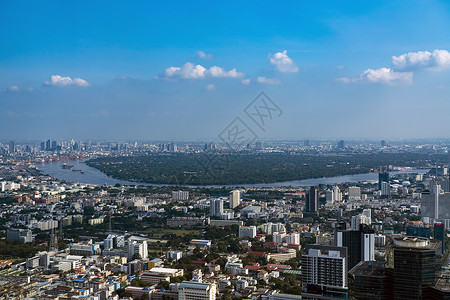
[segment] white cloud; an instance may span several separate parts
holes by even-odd
[[[450,53],[446,50],[434,50],[433,52],[425,51],[411,52],[403,54],[399,56],[392,56],[392,68],[396,70],[408,70],[431,69],[440,69],[450,67]]]
[[[280,81],[276,79],[268,78],[267,78],[263,76],[259,76],[261,77],[257,77],[257,82],[263,84],[280,84]]]
[[[371,83],[382,83],[389,84],[404,83],[408,84],[412,83],[413,76],[413,72],[396,72],[389,68],[380,68],[378,69],[368,69],[361,73],[359,77],[355,78],[346,78],[348,77],[337,78],[336,81],[346,83],[350,83],[354,82],[363,81]]]
[[[289,72],[294,73],[298,72],[299,69],[294,61],[289,57],[288,57],[286,49],[282,52],[278,52],[270,56],[270,63],[276,67],[278,71],[283,72]]]
[[[19,91],[19,87],[16,85],[11,85],[13,86],[9,86],[7,89],[8,91],[13,92],[17,92]]]
[[[243,77],[245,73],[240,73],[234,68],[229,71],[227,71],[220,67],[216,66],[211,67],[208,69],[200,65],[195,65],[187,61],[182,67],[170,67],[165,70],[164,75],[165,78],[172,78],[177,79],[175,78],[188,79],[198,79],[203,78],[207,76],[218,78],[222,78],[226,77],[233,78]]]
[[[197,51],[197,54],[199,58],[205,59],[209,59],[213,58],[213,55],[212,54],[208,54],[203,51]]]
[[[166,69],[164,75],[168,78],[173,78],[194,79],[201,78],[205,77],[205,74],[206,68],[200,65],[195,65],[189,62],[187,62],[181,67],[170,67]]]
[[[207,90],[212,91],[216,89],[214,88],[216,88],[214,84],[208,84],[206,87]]]
[[[50,79],[50,80],[45,81],[44,84],[50,86],[58,86],[62,87],[67,86],[75,86],[86,87],[90,85],[87,81],[80,78],[76,78],[72,79],[71,77],[63,77],[59,75],[52,75]]]
[[[250,84],[250,79],[242,79],[241,82],[242,84],[246,85]]]
[[[227,77],[234,78],[243,77],[244,75],[244,73],[237,72],[236,68],[231,69],[230,71],[226,71],[222,68],[221,67],[213,66],[206,72],[213,77]]]

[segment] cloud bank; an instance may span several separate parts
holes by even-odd
[[[270,63],[275,66],[278,71],[281,72],[285,72],[294,73],[298,72],[299,69],[295,62],[287,55],[287,50],[282,51],[284,52],[278,52],[270,56]]]
[[[80,78],[76,78],[72,79],[71,77],[63,77],[59,75],[52,75],[50,79],[44,82],[44,85],[51,86],[65,87],[66,86],[75,86],[86,87],[90,85],[86,80]]]

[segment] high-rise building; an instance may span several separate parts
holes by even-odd
[[[445,227],[443,223],[435,223],[434,226],[434,232],[433,230],[435,240],[441,241],[442,247],[441,247],[442,249],[441,254],[443,255],[445,251]]]
[[[343,149],[345,146],[344,140],[340,140],[338,143],[338,147],[339,149]]]
[[[432,191],[433,192],[423,192],[421,202],[421,216],[422,218],[426,217],[434,219],[436,221],[443,221],[450,218],[450,193],[446,193],[442,191],[440,185],[434,185]]]
[[[309,190],[306,190],[305,201],[305,213],[316,214],[318,213],[319,203],[319,188],[317,187],[312,186]]]
[[[380,174],[379,172],[378,179],[378,189],[381,190],[382,188],[382,182],[389,182],[389,172],[381,172]]]
[[[210,202],[210,216],[215,216],[220,217],[223,213],[223,200],[221,199],[211,199]]]
[[[230,199],[230,208],[233,209],[238,206],[240,205],[240,190],[234,190],[231,192]]]
[[[380,143],[381,147],[385,147],[386,145],[386,141],[385,140],[381,140]]]
[[[51,149],[51,141],[49,140],[47,140],[45,146],[46,144],[45,149],[46,151],[50,151]]]
[[[362,213],[362,215],[366,216],[367,218],[368,223],[366,224],[371,225],[372,223],[372,216],[371,212],[372,212],[370,208],[366,209],[364,209]]]
[[[327,204],[341,203],[342,199],[342,194],[338,186],[334,186],[332,189],[327,191],[326,194],[326,198]]]
[[[391,274],[393,286],[393,295],[392,299],[396,300],[405,299],[428,299],[424,294],[427,288],[435,285],[436,276],[440,268],[442,258],[441,251],[442,242],[419,237],[409,237],[402,236],[393,238],[386,248],[386,271]]]
[[[384,198],[389,198],[391,194],[391,190],[390,183],[388,182],[382,182],[381,185],[381,197]]]
[[[41,142],[40,146],[40,150],[43,151],[45,151],[45,142]]]
[[[304,145],[305,147],[309,147],[310,145],[310,141],[311,140],[308,139],[304,140]]]
[[[178,288],[179,297],[177,298],[180,300],[216,300],[216,286],[215,284],[195,282],[196,281],[183,281]]]
[[[305,250],[306,254],[302,255],[302,299],[332,299],[330,298],[321,298],[325,297],[347,298],[348,294],[347,281],[347,249],[343,247],[326,246],[315,244],[317,245],[307,245]]]
[[[349,295],[351,299],[360,300],[365,300],[369,299],[374,300],[389,300],[393,298],[390,289],[389,280],[384,267],[384,263],[373,261],[361,261],[353,268],[348,272],[349,278]]]
[[[7,231],[7,240],[12,241],[17,241],[22,244],[30,242],[32,242],[33,238],[32,237],[32,231],[28,229],[23,229],[9,228]]]
[[[335,234],[335,246],[342,247],[346,247],[348,250],[348,269],[351,269],[357,264],[361,261],[371,261],[375,260],[375,232],[372,228],[365,224],[359,224],[359,230],[346,230],[341,228],[337,228]]]
[[[414,236],[419,237],[430,238],[430,233],[431,231],[429,227],[419,226],[407,226],[406,228],[406,232],[407,236]]]

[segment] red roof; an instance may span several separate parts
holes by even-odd
[[[254,254],[254,255],[263,257],[267,254],[265,252],[255,251],[248,251],[247,254]]]

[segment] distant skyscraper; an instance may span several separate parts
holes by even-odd
[[[319,188],[317,187],[312,186],[309,190],[306,190],[305,201],[305,212],[308,213],[312,213],[317,214],[319,206]]]
[[[381,190],[382,181],[383,182],[389,182],[389,173],[387,172],[380,172],[378,178],[379,178],[378,181],[378,189]]]
[[[309,147],[310,145],[310,141],[311,140],[308,139],[304,140],[304,145],[305,147]]]
[[[338,147],[339,149],[343,149],[345,145],[344,140],[340,140],[338,143]]]
[[[41,142],[40,146],[40,150],[43,151],[45,151],[45,142]]]
[[[380,147],[385,147],[386,145],[386,141],[385,140],[381,140],[380,145],[382,146]]]
[[[302,255],[302,299],[319,299],[348,298],[347,277],[347,249],[344,247],[338,247],[318,245],[306,245],[306,254]]]
[[[263,148],[263,142],[261,141],[257,141],[255,144],[255,149],[258,150],[262,150]]]
[[[233,209],[238,206],[240,205],[240,190],[234,190],[231,192],[230,199],[230,208]]]
[[[9,150],[10,154],[15,153],[15,145],[14,141],[10,141],[9,144]]]
[[[51,142],[52,141],[48,140],[47,139],[45,149],[46,151],[50,151],[51,149]]]

